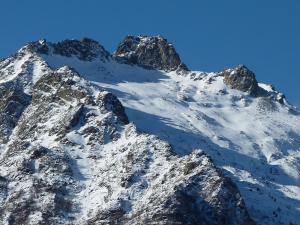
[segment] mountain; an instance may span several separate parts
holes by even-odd
[[[41,40],[27,44],[14,55],[0,62],[0,222],[5,225],[84,224],[88,225],[109,224],[248,224],[285,225],[300,224],[300,111],[289,104],[285,96],[270,85],[259,83],[253,72],[243,65],[217,72],[191,71],[181,60],[173,45],[161,36],[126,36],[112,55],[95,41],[87,38],[80,40],[66,40],[56,43]]]

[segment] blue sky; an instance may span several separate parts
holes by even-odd
[[[17,0],[1,1],[0,17],[1,23],[0,48],[0,58],[5,57],[13,53],[25,43],[34,40],[45,38],[50,41],[57,41],[68,38],[90,37],[99,41],[108,51],[113,51],[118,43],[128,34],[143,34],[154,35],[161,34],[174,44],[184,62],[192,69],[208,71],[217,71],[240,64],[245,64],[255,72],[259,81],[271,83],[279,90],[285,93],[290,101],[295,104],[300,105],[300,68],[300,0],[274,0],[270,1],[256,0],[247,1],[235,0],[153,0],[149,1],[143,0],[58,0],[44,1],[32,0],[25,1]]]

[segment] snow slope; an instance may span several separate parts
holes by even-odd
[[[223,169],[238,185],[252,216],[262,224],[286,224],[299,222],[300,204],[300,117],[298,112],[294,112],[290,106],[274,102],[268,103],[269,99],[251,97],[247,93],[230,89],[224,84],[223,79],[215,73],[193,72],[184,76],[180,76],[175,72],[169,72],[150,70],[146,70],[137,66],[131,66],[110,61],[105,63],[97,62],[82,62],[75,58],[67,58],[53,55],[44,57],[48,64],[56,69],[66,64],[72,67],[89,80],[115,94],[122,102],[131,121],[133,121],[141,131],[156,135],[172,144],[179,155],[183,155],[189,153],[191,149],[201,149],[211,156],[216,164]],[[259,85],[269,92],[273,92],[266,84]],[[190,77],[194,73],[203,79],[195,80]],[[270,109],[265,104],[274,104],[274,108]]]

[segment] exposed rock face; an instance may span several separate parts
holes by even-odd
[[[182,63],[180,58],[175,49],[167,40],[159,36],[127,36],[119,45],[114,55],[121,58],[126,62],[132,64],[136,64],[152,68],[157,69],[168,71],[173,71],[178,69],[183,70],[188,70],[186,66]]]
[[[245,66],[241,65],[233,69],[229,69],[224,71],[219,74],[224,77],[224,81],[230,88],[235,89],[246,92],[248,92],[251,94],[256,94],[258,90],[258,83],[256,79],[255,74],[251,71]]]
[[[74,56],[79,58],[80,60],[87,61],[91,61],[96,58],[100,58],[104,60],[108,59],[111,55],[96,41],[88,38],[84,38],[81,40],[65,40],[61,42],[55,43],[49,43],[45,40],[42,40],[35,42],[30,43],[28,47],[32,50],[40,54],[57,54],[63,56],[70,57]]]
[[[8,82],[0,85],[0,144],[5,143],[9,140],[9,135],[10,137],[11,132],[16,125],[23,111],[30,101],[30,96],[29,96],[23,92],[23,91],[16,83],[12,82]]]
[[[122,122],[126,124],[130,123],[129,122],[127,115],[126,116],[124,108],[121,103],[117,98],[117,97],[112,94],[107,92],[103,92],[97,96],[97,100],[96,101],[106,110],[110,110],[119,117]]]
[[[133,124],[129,124],[123,107],[116,97],[85,80],[74,70],[68,67],[52,70],[46,66],[37,81],[26,86],[28,94],[24,94],[22,86],[17,88],[10,86],[6,92],[1,90],[1,113],[8,113],[4,109],[13,104],[9,109],[9,115],[16,115],[8,142],[0,148],[0,224],[13,225],[66,225],[133,224],[183,224],[250,225],[255,224],[249,216],[242,198],[235,185],[218,170],[204,153],[199,150],[182,157],[175,155],[169,144],[153,136],[139,133]]]

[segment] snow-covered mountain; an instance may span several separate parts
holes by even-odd
[[[160,36],[127,36],[112,55],[92,39],[68,40],[57,43],[50,43],[45,40],[29,43],[12,56],[0,61],[0,223],[6,225],[25,224],[84,224],[88,225],[105,224],[242,224],[285,225],[300,224],[300,111],[289,104],[283,94],[278,92],[270,85],[258,83],[254,73],[245,66],[210,73],[190,70],[181,60],[174,47]]]

